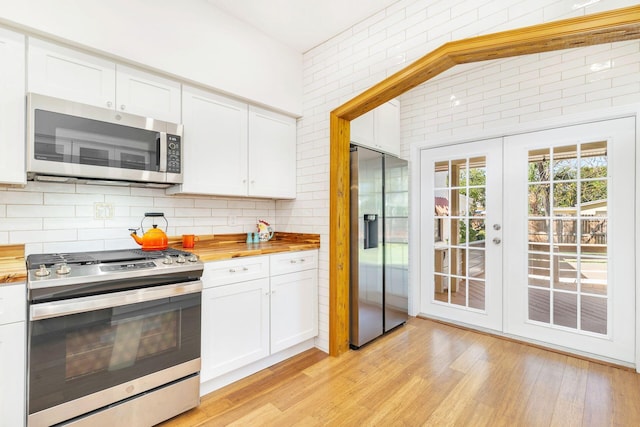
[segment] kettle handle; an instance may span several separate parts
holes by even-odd
[[[168,231],[168,221],[162,212],[147,212],[144,215],[144,217],[141,221],[141,225],[142,233],[144,233],[144,229],[142,226],[142,224],[145,218],[150,217],[162,217],[165,221],[166,227]]]

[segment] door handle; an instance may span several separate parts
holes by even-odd
[[[497,245],[501,243],[501,239],[497,237],[496,237],[492,239],[493,243]]]

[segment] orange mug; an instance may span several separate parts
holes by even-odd
[[[199,237],[192,234],[189,235],[182,235],[182,244],[183,248],[194,248],[195,242],[199,241]]]

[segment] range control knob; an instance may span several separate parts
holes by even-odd
[[[186,262],[186,258],[182,255],[178,255],[176,262],[181,264]]]
[[[168,255],[164,258],[163,263],[164,264],[173,264],[173,258],[172,260],[171,256]]]
[[[61,263],[56,270],[56,273],[59,275],[65,275],[70,273],[71,269],[66,263]]]
[[[192,254],[188,257],[188,261],[191,262],[197,262],[198,260],[198,256],[196,254]]]
[[[38,270],[33,273],[38,277],[45,277],[50,275],[50,270],[46,268],[47,267],[43,264],[41,265],[40,265]]]

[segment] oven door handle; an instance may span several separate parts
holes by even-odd
[[[201,292],[202,290],[202,282],[199,280],[189,282],[137,289],[109,294],[81,297],[72,299],[35,304],[30,306],[30,320],[33,321],[64,316],[80,313],[87,312],[167,298]]]

